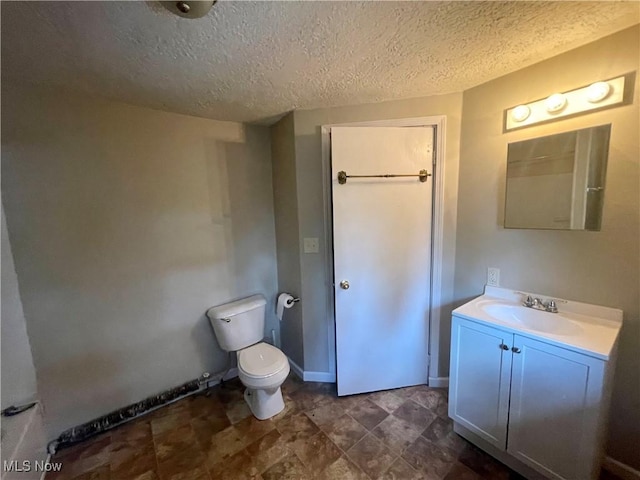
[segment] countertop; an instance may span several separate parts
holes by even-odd
[[[604,360],[610,360],[615,350],[620,329],[622,325],[622,311],[618,309],[593,305],[531,293],[496,287],[486,286],[484,294],[455,309],[452,314],[469,320],[487,324],[515,334],[521,335],[572,350]],[[545,300],[553,299],[557,302],[558,313],[552,313],[537,311],[540,315],[546,315],[548,321],[568,319],[572,325],[579,328],[572,328],[570,334],[554,333],[532,329],[520,323],[502,320],[487,313],[484,308],[494,304],[520,306],[527,295]]]

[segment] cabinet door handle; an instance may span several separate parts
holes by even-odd
[[[503,350],[509,350],[509,347],[506,345],[505,344],[501,344],[500,347]]]
[[[511,348],[512,352],[517,353],[521,353],[521,349],[517,347],[516,348],[515,346]]]

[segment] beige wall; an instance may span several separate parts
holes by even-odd
[[[268,299],[267,331],[278,328],[273,309],[277,283],[269,137],[267,128],[207,120],[104,101],[84,99],[61,92],[48,93],[15,89],[2,83],[2,194],[38,381],[39,392],[44,404],[49,438],[58,435],[60,431],[199,376],[204,371],[217,372],[225,368],[227,355],[219,349],[204,313],[208,307],[254,293],[264,293]]]
[[[329,328],[333,315],[327,302],[328,291],[332,288],[332,278],[327,278],[325,266],[328,260],[324,252],[325,231],[321,137],[320,129],[322,125],[391,119],[446,115],[446,133],[444,166],[445,172],[444,189],[445,199],[442,315],[440,319],[432,319],[432,344],[448,345],[449,339],[451,305],[453,300],[453,279],[454,265],[458,162],[462,94],[447,95],[363,105],[294,112],[299,232],[299,238],[318,237],[321,243],[319,254],[300,254],[304,335],[304,370],[315,372],[329,372],[331,356],[335,354],[328,348],[332,340],[328,333],[334,330]],[[437,368],[431,372],[431,376],[446,376],[448,371]]]
[[[271,146],[272,150],[274,205],[278,277],[278,287],[280,292],[286,292],[299,297],[301,291],[300,266],[300,246],[296,181],[296,166],[294,128],[293,114],[289,113],[271,128]],[[300,368],[304,369],[302,311],[301,304],[297,304],[285,311],[280,327],[282,349]]]
[[[609,455],[640,470],[638,450],[640,443],[640,308],[640,198],[638,85],[636,85],[634,104],[502,134],[503,112],[505,108],[546,97],[553,92],[568,90],[639,69],[639,28],[635,27],[464,92],[460,164],[455,286],[455,296],[458,305],[481,293],[486,279],[487,266],[501,268],[501,285],[591,303],[624,309],[624,324],[621,335],[613,398],[609,444]],[[507,143],[607,123],[612,124],[602,227],[601,232],[526,230],[506,230],[502,227]]]
[[[29,342],[12,252],[5,220],[4,207],[2,205],[1,216],[1,335],[1,377],[2,381],[1,396],[1,408],[27,403],[37,397],[36,379],[31,350]]]

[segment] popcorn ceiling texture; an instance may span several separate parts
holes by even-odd
[[[640,3],[634,2],[233,2],[221,0],[206,17],[192,21],[172,15],[156,2],[2,2],[2,81],[55,86],[143,106],[221,120],[269,122],[290,110],[365,103],[457,92],[469,88],[640,22]]]

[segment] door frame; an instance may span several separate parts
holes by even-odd
[[[331,154],[330,131],[333,127],[434,127],[434,152],[432,168],[432,215],[431,292],[429,319],[429,344],[428,348],[429,362],[429,383],[437,378],[431,372],[439,372],[439,354],[440,322],[442,299],[442,281],[444,198],[444,188],[446,115],[369,121],[321,125],[321,143],[324,211],[324,232],[325,276],[327,280],[326,297],[327,311],[329,315],[328,330],[328,348],[329,368],[331,376],[337,379],[336,360],[336,342],[335,295],[333,282],[334,276],[331,165]],[[433,384],[432,386],[447,386]]]

